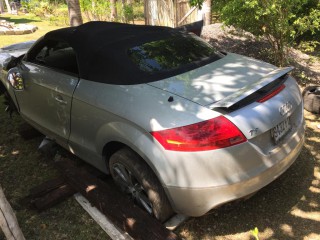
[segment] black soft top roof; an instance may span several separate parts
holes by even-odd
[[[187,34],[178,30],[168,27],[137,25],[125,24],[121,23],[103,22],[96,21],[86,23],[77,27],[71,27],[55,30],[48,33],[44,36],[43,40],[61,40],[67,42],[76,52],[80,77],[87,80],[111,84],[124,85],[145,83],[159,80],[185,72],[186,68],[154,73],[149,73],[141,70],[128,56],[128,49],[140,45],[144,43],[167,38],[171,36]],[[188,66],[188,70],[198,67],[196,66]]]

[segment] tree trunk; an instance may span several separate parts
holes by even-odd
[[[121,21],[127,23],[127,18],[125,10],[126,5],[125,1],[126,2],[125,0],[121,0],[122,13],[123,13],[121,17]]]
[[[25,240],[25,239],[21,230],[19,227],[16,217],[10,205],[6,199],[2,189],[0,185],[0,225],[3,232],[8,240]]]
[[[68,9],[69,14],[70,26],[77,26],[82,24],[83,23],[80,6],[79,1],[80,0],[65,0],[67,1]]]
[[[111,18],[110,16],[111,21],[115,21],[117,18],[117,13],[116,4],[116,0],[110,0],[111,6]]]
[[[3,0],[0,0],[0,14],[4,12],[4,9]]]
[[[202,7],[203,15],[204,25],[210,25],[211,23],[211,0],[205,0]]]
[[[12,14],[11,13],[11,8],[8,0],[5,0],[5,2],[7,9],[8,13]]]

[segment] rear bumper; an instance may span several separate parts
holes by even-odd
[[[240,181],[227,184],[210,187],[200,188],[184,188],[173,186],[165,186],[165,187],[175,211],[190,216],[200,216],[217,206],[234,200],[242,198],[255,192],[262,188],[277,178],[291,166],[299,155],[304,143],[304,123],[302,125],[298,132],[290,137],[290,141],[280,148],[278,149],[269,156],[272,160],[273,157],[281,155],[285,157],[280,160],[275,162],[271,165],[266,165],[263,171],[261,171],[257,174],[253,175],[248,175],[247,178]]]

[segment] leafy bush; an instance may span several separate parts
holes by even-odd
[[[96,20],[109,20],[110,8],[110,3],[109,1],[99,0],[79,0],[82,12],[84,13],[88,21]]]
[[[133,9],[134,19],[140,20],[144,20],[144,3],[142,2],[143,3],[138,2],[134,2],[133,5]]]
[[[65,7],[61,7],[56,9],[54,15],[50,16],[49,20],[50,22],[50,24],[57,26],[64,26],[69,25],[69,18],[68,9],[66,5]]]
[[[213,5],[214,11],[218,11],[223,22],[227,25],[232,25],[234,26],[250,32],[257,36],[264,36],[270,44],[272,49],[274,62],[281,66],[285,64],[286,47],[293,44],[295,39],[307,31],[312,31],[313,35],[320,30],[319,22],[320,20],[320,16],[319,3],[312,0],[216,0]]]
[[[316,0],[313,0],[313,2],[311,1],[303,11],[297,14],[299,16],[298,17],[294,24],[295,24],[298,32],[300,31],[302,33],[298,35],[296,42],[300,45],[308,45],[313,46],[314,51],[316,47],[316,46],[320,47],[320,2]],[[312,48],[308,48],[309,51]]]
[[[29,0],[23,0],[21,3],[23,8],[27,10],[27,12],[33,13],[35,15],[42,18],[50,17],[55,16],[59,16],[59,10],[57,9],[61,8],[61,4],[54,4],[49,1],[45,1]]]

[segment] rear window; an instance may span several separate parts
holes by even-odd
[[[145,43],[139,46],[136,46],[130,49],[129,50],[128,54],[131,60],[142,70],[146,72],[152,73],[164,71],[168,71],[180,68],[191,64],[197,62],[212,59],[211,63],[212,62],[221,58],[223,56],[216,52],[214,48],[210,45],[200,38],[192,34],[186,35],[179,35],[175,36],[165,39]]]

